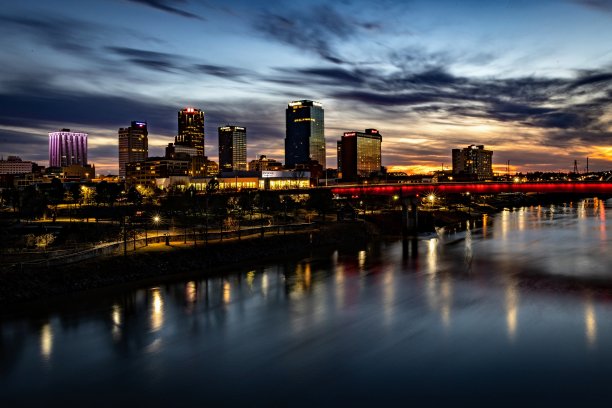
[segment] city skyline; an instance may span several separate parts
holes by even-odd
[[[43,164],[46,160],[48,133],[64,127],[89,134],[88,160],[103,174],[117,172],[117,129],[137,118],[148,122],[150,156],[159,156],[176,135],[176,110],[191,106],[205,111],[207,134],[226,123],[238,123],[249,128],[248,161],[263,154],[274,159],[284,159],[284,109],[290,100],[317,100],[325,105],[325,136],[328,167],[334,167],[336,143],[345,131],[375,127],[385,134],[381,164],[393,169],[423,172],[451,166],[451,148],[483,144],[495,152],[494,171],[504,171],[509,160],[511,171],[571,170],[576,159],[582,169],[587,156],[593,171],[612,169],[612,48],[606,38],[612,38],[612,3],[601,0],[573,0],[530,2],[443,1],[308,3],[308,8],[284,1],[219,3],[176,0],[140,0],[79,2],[64,0],[49,4],[28,0],[6,6],[0,14],[3,52],[0,73],[0,156],[14,155]],[[215,161],[219,156],[214,140],[206,140],[206,154]]]

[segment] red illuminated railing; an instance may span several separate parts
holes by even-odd
[[[483,194],[488,194],[508,192],[537,193],[569,193],[592,194],[612,194],[612,182],[527,182],[523,183],[503,182],[485,182],[481,183],[473,182],[466,183],[437,183],[397,184],[351,186],[339,186],[331,188],[332,192],[339,195],[358,195],[362,194],[377,195],[388,195],[413,196],[418,194],[437,193],[456,194],[460,193]]]

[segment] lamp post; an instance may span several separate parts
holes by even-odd
[[[430,203],[430,206],[432,209],[436,198],[434,194],[429,194],[428,197],[428,199]]]
[[[153,218],[153,221],[156,226],[156,237],[160,236],[159,235],[159,224],[161,220],[160,216],[159,215],[155,215]]]

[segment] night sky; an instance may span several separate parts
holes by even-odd
[[[117,174],[117,128],[128,126],[132,120],[146,120],[149,125],[149,156],[160,155],[177,132],[177,111],[190,105],[206,111],[206,155],[217,161],[217,127],[229,123],[248,127],[248,161],[262,153],[284,162],[285,109],[289,100],[310,99],[324,103],[328,167],[336,167],[335,143],[344,131],[378,128],[383,136],[383,166],[420,172],[451,166],[451,149],[479,143],[494,151],[495,170],[503,172],[509,159],[513,171],[572,170],[574,161],[595,171],[612,169],[612,0],[398,1],[108,0],[6,1],[0,12],[0,156],[16,155],[48,166],[48,132],[66,128],[89,133],[89,159],[101,174]]]

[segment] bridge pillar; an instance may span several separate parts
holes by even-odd
[[[410,235],[416,235],[418,231],[418,202],[417,197],[404,197],[401,199],[402,209],[402,234],[404,238]]]

